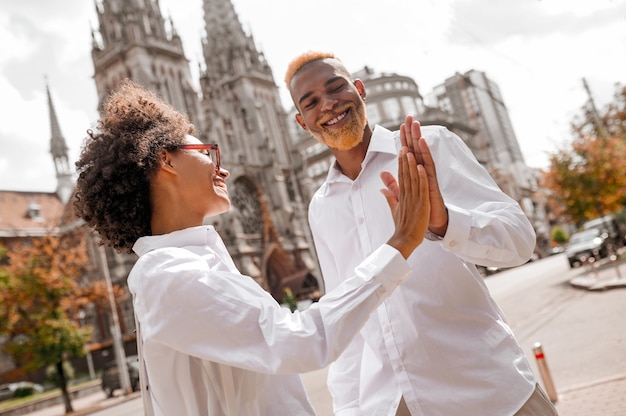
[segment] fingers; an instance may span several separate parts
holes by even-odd
[[[398,180],[399,194],[397,199],[389,187],[392,187],[394,181],[387,181],[389,188],[382,190],[392,210],[392,214],[395,226],[395,230],[388,243],[400,251],[405,258],[409,257],[412,252],[423,240],[429,223],[430,209],[429,191],[428,182],[424,166],[417,164],[413,153],[409,152],[407,147],[403,147],[398,158]],[[388,176],[382,180],[388,180]]]
[[[383,171],[379,174],[386,188],[390,191],[395,195],[397,196],[399,193],[399,187],[398,183],[396,179],[391,172],[387,171]]]
[[[383,182],[386,188],[380,190],[385,197],[392,211],[397,207],[400,190],[399,185],[396,179],[391,172],[387,171],[383,171],[380,175]]]
[[[392,212],[395,210],[398,204],[398,199],[396,195],[392,192],[387,189],[384,188],[380,190],[380,191],[386,199],[389,206]]]
[[[408,193],[412,195],[416,193],[419,184],[414,183],[417,179],[417,163],[415,163],[415,155],[410,152],[406,152],[403,156],[399,167],[398,176],[402,177],[402,182],[400,182],[400,188],[403,192]]]
[[[424,200],[428,203],[431,203],[428,197],[429,189],[429,184],[427,178],[427,174],[425,168],[421,165],[417,165],[417,169],[419,178],[419,190],[420,200]]]
[[[400,128],[400,132],[401,146],[403,147],[407,147],[409,146],[410,136],[408,140],[407,139],[407,134],[410,135],[410,128],[413,119],[411,115],[407,115],[405,119],[405,122],[401,124]]]
[[[382,171],[380,176],[386,188],[380,190],[384,195],[388,195],[392,196],[397,201],[399,196],[400,190],[398,182],[391,172],[387,171]]]
[[[412,150],[415,155],[418,164],[423,164],[424,162],[423,158],[420,151],[419,142],[424,140],[422,136],[420,123],[417,121],[413,121],[411,125],[411,140],[412,144],[409,146]]]
[[[419,121],[414,120],[412,115],[407,115],[404,123],[400,127],[400,133],[401,145],[408,148],[409,152],[414,153],[417,163],[421,164],[424,163],[421,156],[419,149],[419,141],[422,137],[421,128]]]
[[[419,197],[419,179],[417,167],[414,154],[403,149],[399,158],[399,168],[398,172],[400,193],[399,198],[400,201],[406,201],[405,206],[410,209],[410,207]]]
[[[401,146],[409,148],[408,147],[406,135],[406,123],[402,123],[400,127],[400,132]]]
[[[435,164],[431,153],[428,145],[425,139],[421,138],[417,143],[418,149],[420,155],[421,163],[426,167],[428,175],[436,178],[436,173]]]

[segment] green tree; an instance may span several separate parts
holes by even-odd
[[[550,207],[556,213],[568,217],[576,223],[618,211],[626,204],[626,129],[626,89],[617,85],[615,99],[602,114],[596,114],[591,110],[584,111],[583,115],[572,122],[573,141],[568,145],[562,147],[550,155],[550,167],[544,175],[544,185],[552,191]]]
[[[295,312],[297,309],[297,301],[293,294],[292,290],[288,287],[287,286],[284,290],[285,295],[283,301],[283,303],[287,304],[292,312]]]
[[[62,236],[48,235],[20,243],[11,247],[2,254],[5,258],[0,267],[0,334],[7,338],[4,348],[5,352],[11,355],[17,365],[29,371],[50,365],[55,366],[67,413],[73,411],[67,388],[67,380],[63,366],[64,360],[85,355],[85,345],[90,339],[91,327],[81,327],[76,319],[80,307],[103,295],[91,287],[80,288],[78,279],[84,273],[87,259],[84,243],[77,235],[69,234]]]
[[[552,240],[558,244],[562,244],[568,241],[569,237],[565,230],[561,227],[557,226],[552,229],[551,236]]]

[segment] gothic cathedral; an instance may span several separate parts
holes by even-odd
[[[316,271],[316,260],[306,220],[306,204],[302,199],[292,160],[293,148],[287,119],[272,72],[262,53],[257,50],[252,36],[245,33],[230,0],[204,0],[204,16],[207,36],[202,41],[204,60],[198,83],[194,83],[182,43],[171,19],[163,19],[157,0],[102,0],[96,5],[100,29],[92,32],[94,75],[100,105],[108,93],[121,79],[128,78],[156,92],[178,110],[189,117],[203,142],[219,143],[223,165],[231,174],[228,184],[232,205],[231,211],[209,220],[218,230],[241,272],[252,277],[280,302],[288,288],[301,299],[314,298],[320,296],[321,278]],[[200,85],[200,95],[194,85]]]

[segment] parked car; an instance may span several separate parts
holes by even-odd
[[[623,228],[614,217],[609,215],[591,220],[584,223],[582,228],[585,230],[595,228],[608,235],[608,239],[617,247],[622,247],[626,242],[626,233]]]
[[[0,401],[7,400],[13,398],[13,394],[14,392],[11,388],[9,384],[3,384],[1,385],[0,386]]]
[[[0,401],[10,399],[16,397],[22,397],[31,395],[36,393],[40,393],[44,391],[44,387],[39,384],[27,381],[22,381],[18,382],[10,383],[0,385]]]
[[[121,388],[118,365],[116,360],[106,363],[102,373],[102,381],[101,385],[108,398],[109,397],[113,397],[114,391]],[[126,356],[126,359],[129,375],[132,390],[136,392],[139,388],[139,375],[140,373],[138,359],[137,355]]]
[[[591,228],[580,232],[572,234],[565,250],[569,263],[572,268],[583,263],[584,260],[592,257],[596,260],[607,257],[616,248],[612,239],[610,239],[607,233],[601,231],[597,228]]]

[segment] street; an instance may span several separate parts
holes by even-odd
[[[546,361],[559,397],[570,391],[598,385],[626,377],[626,306],[624,289],[615,289],[602,292],[593,292],[572,287],[568,280],[585,273],[591,273],[588,268],[570,269],[564,254],[559,254],[489,276],[485,281],[495,299],[502,309],[533,367],[538,381],[543,385],[533,352],[534,342],[541,342]],[[303,375],[309,394],[319,416],[329,416],[333,413],[329,394],[325,386],[325,369]],[[141,414],[141,400],[138,398],[92,414],[100,416],[132,416]],[[571,410],[571,405],[565,400],[556,403],[561,416],[566,416],[582,414],[596,416],[581,409],[577,412]],[[597,414],[626,415],[626,408],[608,403],[614,407]],[[611,274],[617,271],[609,266],[602,274]],[[622,274],[626,277],[626,268],[622,265]]]
[[[626,377],[626,352],[625,348],[626,328],[626,305],[623,289],[615,289],[602,292],[592,292],[572,287],[568,282],[577,275],[590,272],[587,267],[570,269],[565,254],[560,254],[491,276],[485,280],[492,295],[504,312],[517,338],[534,366],[535,362],[532,348],[536,341],[541,343],[557,392],[568,390],[621,375]],[[609,268],[602,273],[613,274],[616,270]],[[535,374],[539,379],[539,372],[535,366]]]

